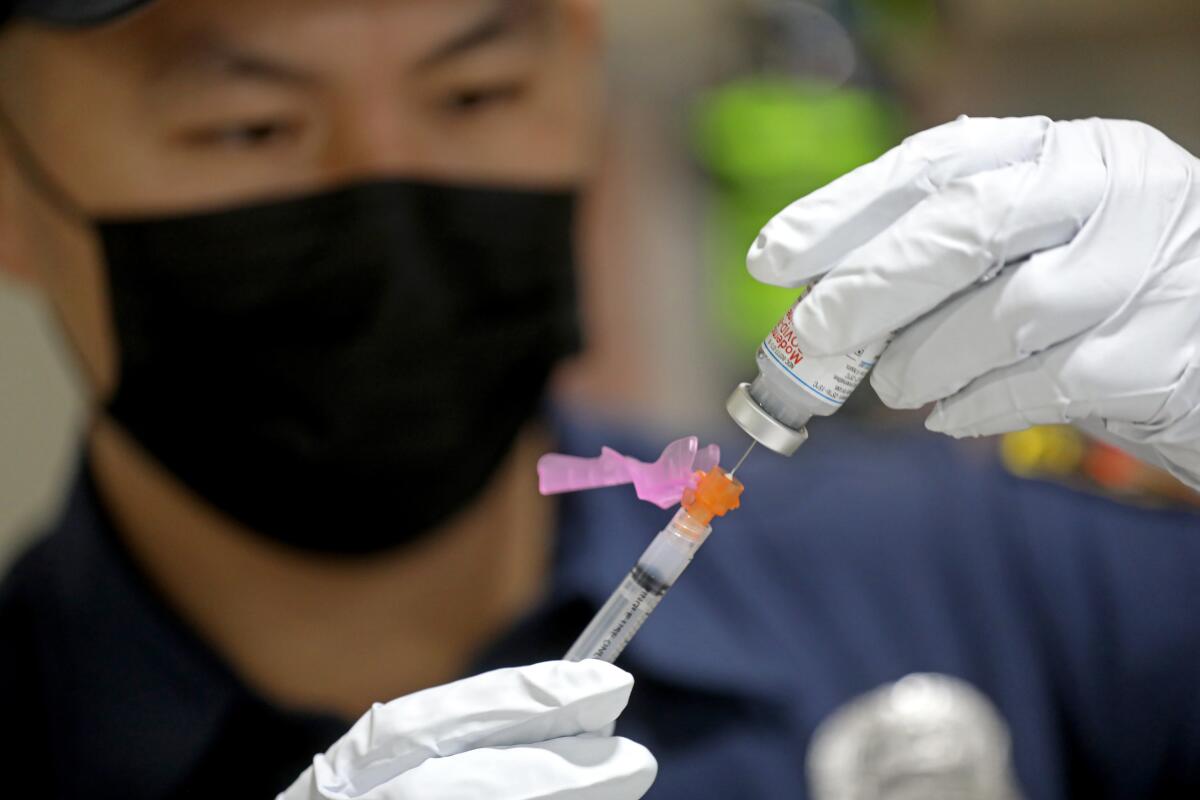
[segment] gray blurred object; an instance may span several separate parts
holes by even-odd
[[[79,380],[57,334],[49,311],[34,292],[0,279],[0,575],[4,572],[12,558],[54,517],[61,502],[62,493],[77,464],[77,440],[83,404]]]
[[[839,86],[851,80],[858,66],[857,47],[851,34],[825,3],[802,0],[742,0],[743,25],[748,27],[750,34],[747,38],[751,71],[760,74],[768,74],[820,81],[831,86]]]
[[[1020,796],[1011,767],[1009,728],[992,703],[980,692],[964,680],[935,673],[915,673],[860,696],[835,711],[818,727],[809,750],[807,768],[813,800],[1018,800]]]

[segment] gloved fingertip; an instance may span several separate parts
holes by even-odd
[[[582,730],[598,730],[612,721],[621,713],[631,696],[634,683],[632,674],[610,663],[594,659],[586,659],[578,662],[561,660],[541,663],[521,668],[531,684],[541,686],[549,695],[558,697],[566,705],[574,705],[581,709],[577,720]]]
[[[603,683],[615,687],[632,686],[634,682],[633,674],[611,663],[592,658],[588,658],[577,662],[564,661],[563,664],[571,665],[568,669],[592,676]]]
[[[769,240],[765,231],[759,233],[752,244],[747,254],[746,261],[747,268],[751,276],[762,283],[777,284],[781,279],[782,271],[775,254],[768,247]]]
[[[631,767],[629,771],[632,778],[629,789],[630,797],[640,797],[648,791],[656,779],[659,767],[657,760],[649,749],[637,742],[627,739],[621,738],[622,745],[627,752],[626,760]]]
[[[978,422],[958,418],[952,413],[946,411],[940,401],[927,417],[924,424],[927,430],[949,436],[955,439],[976,438],[987,433],[980,430]]]
[[[891,376],[886,366],[886,361],[882,361],[875,369],[870,376],[871,386],[882,403],[890,408],[904,410],[919,407],[921,403],[913,403],[905,394],[897,382]]]
[[[746,258],[747,269],[753,278],[764,283],[787,287],[798,287],[806,284],[822,273],[824,269],[813,269],[811,265],[805,263],[802,255],[803,248],[772,231],[770,222],[767,227],[762,229],[751,245]]]
[[[960,438],[951,428],[941,403],[938,403],[933,410],[926,418],[924,424],[925,428],[932,432],[955,436],[955,438]]]

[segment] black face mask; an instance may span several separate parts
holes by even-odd
[[[107,262],[121,361],[120,378],[109,412],[162,464],[213,505],[268,537],[302,548],[358,554],[406,543],[463,508],[478,494],[511,446],[518,431],[537,411],[552,366],[580,346],[572,267],[573,194],[380,181],[294,199],[185,216],[97,222]]]

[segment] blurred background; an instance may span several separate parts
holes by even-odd
[[[1057,118],[1095,116],[1140,119],[1199,154],[1200,3],[1195,0],[660,0],[605,0],[610,34],[611,103],[604,170],[587,203],[582,277],[589,335],[589,352],[566,370],[558,388],[564,399],[603,414],[683,433],[729,426],[721,409],[733,382],[752,377],[755,346],[795,297],[793,291],[758,286],[744,274],[743,253],[763,222],[792,200],[885,151],[910,133],[964,114],[982,116],[1042,114]],[[37,296],[0,281],[0,568],[54,514],[63,486],[75,468],[83,405],[79,382]],[[1051,461],[1077,456],[1078,442],[1057,434],[998,443],[1013,463],[1051,453]],[[872,425],[918,425],[921,416],[886,413],[866,390],[845,411]],[[1104,474],[1126,480],[1125,466],[1105,462]]]

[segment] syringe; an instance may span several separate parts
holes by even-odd
[[[696,487],[685,492],[681,506],[667,526],[657,534],[630,572],[597,613],[564,657],[568,662],[592,658],[613,662],[618,657],[684,570],[711,532],[711,519],[739,507],[743,485],[717,465],[700,477]]]

